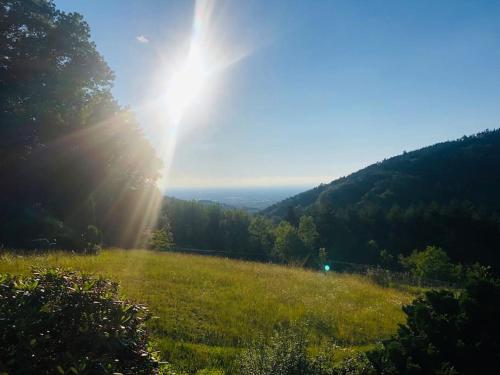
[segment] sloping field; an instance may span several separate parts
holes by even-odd
[[[313,345],[326,340],[334,340],[339,346],[347,348],[369,345],[389,336],[404,319],[400,306],[411,301],[411,295],[398,290],[381,287],[361,276],[330,273],[324,274],[296,268],[202,256],[173,253],[164,253],[141,250],[118,250],[112,249],[95,256],[70,255],[62,252],[39,256],[21,256],[5,255],[0,258],[0,272],[19,273],[28,272],[31,266],[57,266],[100,274],[120,282],[123,295],[130,299],[147,304],[157,318],[151,324],[157,347],[162,352],[163,358],[191,372],[198,368],[209,367],[229,369],[240,348],[244,347],[252,340],[269,334],[280,325],[293,324],[306,327]]]

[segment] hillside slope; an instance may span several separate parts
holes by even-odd
[[[433,145],[379,162],[352,174],[285,200],[264,210],[263,214],[273,217],[284,218],[307,214],[313,216],[320,233],[322,245],[326,247],[337,257],[366,262],[377,262],[379,251],[385,248],[395,255],[431,244],[442,246],[454,260],[465,262],[479,261],[496,266],[500,266],[500,255],[497,250],[500,243],[500,129],[492,131],[486,131],[476,135]]]
[[[405,318],[400,306],[410,302],[414,296],[404,292],[379,286],[364,277],[344,274],[323,274],[298,268],[232,260],[223,258],[138,250],[116,250],[104,251],[94,256],[74,255],[62,252],[38,256],[26,256],[6,255],[0,256],[0,272],[23,273],[29,272],[31,265],[44,266],[55,266],[100,274],[120,282],[121,292],[128,298],[147,304],[157,318],[151,322],[157,348],[164,359],[191,373],[203,367],[211,367],[223,369],[229,374],[239,351],[261,335],[268,336],[281,324],[294,324],[307,327],[313,345],[323,340],[333,339],[344,348],[372,344],[391,335]]]

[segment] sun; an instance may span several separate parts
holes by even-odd
[[[252,50],[249,46],[238,43],[231,42],[233,37],[226,32],[221,18],[213,18],[216,0],[196,0],[194,8],[193,21],[190,34],[183,44],[161,50],[162,63],[152,85],[157,96],[144,108],[150,108],[157,124],[160,156],[164,164],[164,176],[160,186],[168,185],[172,163],[180,140],[189,141],[189,136],[193,131],[207,122],[205,114],[209,103],[215,103],[214,98],[221,86],[221,77],[224,71],[249,55]],[[218,7],[217,15],[225,13]],[[175,53],[170,49],[174,47]]]
[[[206,87],[210,73],[205,51],[202,46],[192,41],[189,52],[185,60],[173,73],[168,82],[167,91],[167,105],[170,119],[176,124],[180,122],[187,109],[192,105],[194,101],[198,100]]]
[[[227,45],[228,36],[224,34],[223,29],[212,20],[216,0],[196,0],[195,4],[193,22],[190,36],[185,54],[180,59],[176,57],[177,64],[169,67],[170,73],[167,77],[166,86],[162,86],[162,110],[167,112],[170,122],[170,126],[175,129],[179,126],[187,112],[191,110],[195,103],[202,103],[203,96],[208,95],[207,87],[215,83],[215,78],[223,71],[249,54],[250,50],[241,45]],[[160,79],[160,84],[164,85],[164,81]]]

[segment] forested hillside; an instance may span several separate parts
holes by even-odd
[[[442,247],[453,260],[461,262],[478,262],[500,266],[500,130],[484,132],[457,140],[441,143],[397,156],[372,165],[355,173],[297,195],[272,206],[263,211],[266,216],[294,221],[303,214],[313,216],[319,235],[320,245],[326,247],[334,258],[365,262],[378,262],[381,250],[386,250],[392,255],[406,254],[417,248],[422,248],[430,244]]]

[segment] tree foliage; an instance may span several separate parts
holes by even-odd
[[[272,252],[275,240],[275,235],[273,229],[273,223],[268,219],[262,216],[258,215],[252,218],[249,228],[250,240],[251,252],[257,254],[262,254],[263,257],[269,257]]]
[[[445,281],[454,279],[456,271],[454,266],[445,252],[440,248],[433,246],[427,246],[425,250],[421,251],[414,250],[410,256],[406,257],[401,257],[400,261],[404,267],[410,270],[413,275],[419,278],[432,279]]]
[[[487,374],[500,373],[500,344],[498,338],[500,334],[500,285],[498,280],[479,278],[471,281],[464,291],[456,293],[449,291],[431,291],[404,308],[407,318],[406,325],[401,326],[395,337],[383,343],[383,348],[369,353],[370,360],[379,374]]]
[[[310,216],[301,216],[299,221],[298,234],[304,245],[307,250],[310,251],[314,251],[319,237],[313,218]]]
[[[82,236],[90,224],[102,230],[105,244],[133,246],[138,234],[148,223],[149,207],[160,198],[155,186],[160,164],[153,149],[141,132],[133,115],[114,101],[110,91],[114,76],[90,38],[90,28],[81,15],[57,10],[51,0],[4,0],[0,5],[0,113],[0,175],[5,177],[0,180],[0,243],[10,247],[26,247],[26,241],[40,237],[58,238],[59,247],[75,249],[83,247]]]
[[[288,222],[283,220],[274,230],[275,236],[275,241],[272,254],[275,259],[282,261],[297,261],[304,257],[304,243],[302,242],[297,229]]]
[[[249,228],[253,218],[244,210],[227,209],[217,204],[207,204],[194,201],[184,201],[172,198],[166,198],[162,206],[159,226],[164,225],[161,220],[168,222],[177,245],[181,247],[223,251],[235,256],[253,256]]]
[[[155,250],[164,251],[172,250],[174,246],[173,236],[169,229],[170,228],[163,228],[155,230],[151,233],[151,237],[149,243],[149,247]]]
[[[163,204],[158,225],[158,229],[168,226],[177,245],[181,247],[219,251],[230,257],[240,257],[264,261],[291,262],[300,262],[312,254],[316,258],[319,251],[316,247],[317,239],[317,230],[311,217],[302,217],[298,220],[299,228],[294,227],[286,220],[276,224],[264,216],[258,215],[252,215],[242,210],[232,209],[216,204],[210,204],[193,201],[184,201],[172,198],[166,198]]]

